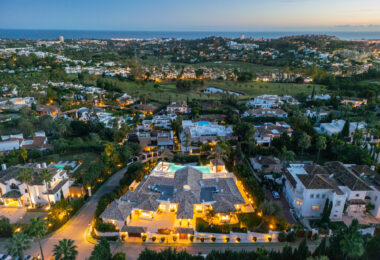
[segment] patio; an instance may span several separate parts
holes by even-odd
[[[147,228],[147,232],[151,232],[155,233],[160,229],[169,229],[173,230],[176,217],[176,213],[157,213],[157,215],[151,220],[140,219],[138,216],[134,215],[131,220],[131,222],[127,225],[130,226],[138,226],[145,227]]]

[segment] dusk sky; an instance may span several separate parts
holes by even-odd
[[[60,0],[0,0],[0,29],[73,29],[96,30],[168,30],[231,31],[300,30],[304,29],[315,30],[380,30],[380,0],[374,0],[195,0],[189,1],[177,0]]]

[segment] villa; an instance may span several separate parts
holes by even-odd
[[[281,109],[264,108],[260,108],[258,109],[252,109],[247,111],[242,115],[245,117],[279,117],[284,118],[288,117],[288,113]]]
[[[218,139],[225,140],[229,140],[234,139],[232,126],[227,127],[213,122],[206,121],[202,121],[194,122],[190,120],[183,120],[182,125],[183,131],[181,135],[181,140],[183,144],[186,140],[186,136],[187,134],[190,142],[198,142],[205,143],[211,141],[215,141]]]
[[[0,172],[0,201],[3,202],[6,207],[15,207],[30,206],[31,204],[38,205],[38,204],[42,205],[50,203],[54,203],[62,199],[62,195],[65,198],[69,196],[69,188],[72,183],[68,178],[66,170],[54,165],[47,166],[45,162],[41,164],[27,164],[23,166],[11,166],[8,169],[4,163]],[[33,173],[33,179],[32,183],[28,185],[18,180],[18,174],[22,168],[30,169]],[[40,174],[43,170],[48,170],[52,175],[52,181],[46,184],[39,178]]]
[[[191,108],[189,107],[188,106],[186,102],[181,103],[181,104],[175,102],[171,102],[173,103],[167,106],[167,112],[171,114],[182,113],[182,114],[186,114],[191,112]]]
[[[339,134],[343,129],[346,121],[344,120],[334,120],[330,123],[321,123],[319,127],[314,127],[315,130],[319,133],[326,134],[331,136],[335,134]],[[358,130],[365,130],[367,126],[368,125],[364,122],[350,122],[349,125],[349,136],[352,136],[355,131]]]
[[[0,147],[0,152],[7,152],[20,149],[22,148],[29,149],[33,149],[43,151],[50,149],[51,145],[48,144],[48,139],[46,136],[44,131],[38,131],[40,132],[35,132],[33,138],[31,139],[24,139],[24,138],[23,134],[21,134],[1,136]]]
[[[291,137],[293,130],[287,123],[283,122],[276,122],[276,124],[270,123],[265,123],[264,125],[254,126],[256,128],[256,132],[254,137],[256,142],[258,145],[269,146],[274,138],[279,138],[282,134],[286,133],[289,137]]]
[[[346,165],[340,162],[334,161],[326,163],[322,166],[315,164],[310,165],[300,164],[292,164],[285,170],[285,179],[284,194],[289,203],[295,210],[296,214],[300,217],[317,218],[321,217],[326,200],[327,198],[332,204],[330,219],[335,220],[340,220],[345,217],[362,219],[367,217],[366,210],[366,205],[370,203],[374,205],[374,209],[370,212],[373,217],[380,220],[380,190],[379,186],[380,182],[376,176],[377,174],[367,166],[357,165]]]
[[[144,177],[142,181],[136,186],[128,191],[119,200],[114,200],[100,216],[103,221],[115,224],[123,234],[124,230],[138,229],[144,231],[156,232],[158,229],[163,228],[182,230],[194,230],[196,219],[204,217],[207,211],[212,209],[221,223],[230,223],[236,218],[235,213],[244,211],[246,202],[239,190],[235,176],[231,173],[227,172],[224,165],[212,161],[208,166],[189,166],[179,165],[172,163],[160,162],[152,171],[149,175]]]

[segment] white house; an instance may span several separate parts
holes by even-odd
[[[320,218],[327,198],[332,202],[332,207],[330,219],[338,220],[342,219],[343,214],[352,217],[365,216],[366,204],[371,203],[376,207],[370,213],[376,218],[380,218],[380,199],[379,186],[380,182],[375,173],[364,166],[352,165],[345,165],[340,162],[335,161],[327,162],[324,166],[316,165],[292,164],[287,169],[285,173],[285,180],[284,193],[289,203],[295,210],[296,214],[300,217],[316,218]],[[343,209],[346,204],[346,210]]]
[[[20,166],[11,166],[8,169],[4,163],[0,172],[0,199],[4,204],[5,206],[12,207],[19,207],[32,205],[31,203],[35,205],[42,204],[54,203],[62,199],[62,195],[66,198],[69,194],[69,187],[71,183],[67,175],[66,170],[60,169],[53,166],[47,166],[46,163],[41,164],[36,164]],[[18,178],[19,171],[24,168],[28,169],[33,172],[33,179],[31,184],[29,185],[20,181]],[[40,175],[43,170],[48,170],[52,175],[52,181],[46,184],[40,179]]]
[[[319,127],[314,127],[315,130],[319,133],[321,133],[326,134],[331,136],[335,134],[339,134],[343,129],[346,121],[344,120],[334,120],[330,123],[321,123]],[[352,136],[353,134],[356,130],[365,130],[367,126],[368,125],[364,122],[350,122],[349,125],[349,136]]]

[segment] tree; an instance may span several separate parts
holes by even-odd
[[[330,217],[332,208],[332,201],[331,201],[327,198],[325,202],[324,208],[323,209],[321,221],[325,223],[328,223],[330,221]]]
[[[52,181],[53,175],[48,169],[43,169],[39,175],[39,179],[45,183],[46,190],[49,204],[49,207],[51,204],[50,197],[48,191],[48,183],[50,183]]]
[[[295,158],[295,153],[293,151],[287,150],[288,149],[284,146],[281,151],[280,156],[279,154],[280,159],[282,162],[287,161],[293,161]]]
[[[311,143],[311,139],[305,132],[301,132],[303,133],[299,136],[298,143],[298,147],[301,148],[301,155],[303,158],[304,150],[305,149],[306,149],[310,147]]]
[[[33,171],[29,168],[23,168],[19,171],[17,179],[21,182],[26,184],[28,192],[31,205],[34,207],[34,203],[33,203],[31,195],[29,186],[32,182],[34,178],[33,177]]]
[[[321,150],[325,150],[327,146],[326,141],[326,137],[321,135],[319,135],[316,140],[315,146],[318,151],[317,160],[317,162],[319,162],[320,156],[320,152]]]
[[[20,151],[20,155],[23,160],[23,161],[25,164],[28,157],[28,154],[26,149],[25,148],[21,148]]]
[[[119,253],[114,254],[112,258],[112,260],[126,260],[126,258],[125,253],[121,252],[117,252]]]
[[[308,258],[311,254],[308,248],[307,244],[306,239],[303,239],[301,243],[300,243],[298,248],[294,251],[295,259],[303,260]]]
[[[11,240],[9,244],[7,246],[7,250],[8,254],[14,257],[19,257],[20,260],[23,260],[24,258],[24,252],[30,248],[30,243],[31,243],[30,239],[26,234],[22,233],[17,233],[13,235]]]
[[[223,160],[227,160],[228,158],[226,154],[226,151],[221,145],[217,144],[211,152],[209,156],[208,155],[208,159],[212,158],[215,159],[216,163],[216,172],[218,168],[219,161]]]
[[[173,160],[174,156],[172,152],[171,153],[168,149],[164,149],[160,154],[159,157],[162,162],[162,169],[164,166],[164,161],[167,160]]]
[[[249,141],[255,134],[255,128],[253,127],[251,123],[245,122],[240,122],[234,126],[234,132],[235,136],[237,136],[239,141]]]
[[[55,245],[53,251],[53,255],[54,253],[55,260],[75,260],[78,253],[76,244],[75,246],[74,244],[74,240],[68,239],[64,239],[59,241],[58,245]]]
[[[0,216],[0,237],[11,237],[13,232],[13,227],[10,223],[10,220],[7,218],[3,216]]]
[[[362,236],[358,230],[359,228],[359,224],[357,219],[354,219],[351,224],[347,231],[344,235],[343,238],[340,242],[341,249],[344,254],[346,259],[349,258],[357,258],[363,255],[364,253],[364,241],[362,237]]]
[[[100,242],[100,243],[95,246],[89,259],[90,260],[109,260],[113,257],[112,256],[109,243],[108,242],[105,238],[102,238]]]
[[[41,240],[42,236],[43,236],[46,234],[47,230],[47,226],[45,221],[38,217],[36,219],[36,217],[32,219],[27,229],[27,234],[33,238],[37,239],[39,244],[41,255],[42,260],[44,260],[43,247],[42,249]]]
[[[342,138],[350,136],[349,135],[349,128],[350,124],[349,120],[346,120],[343,128],[341,132],[340,131],[340,135]]]

